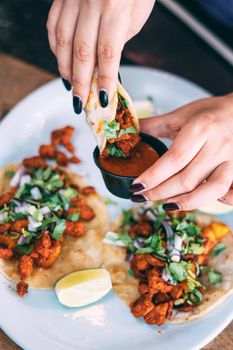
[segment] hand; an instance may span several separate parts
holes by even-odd
[[[100,101],[102,107],[106,107],[116,88],[121,52],[126,42],[139,32],[146,21],[153,7],[155,0],[116,0],[55,0],[50,10],[47,23],[48,36],[50,47],[57,59],[59,72],[67,89],[70,90],[72,84],[74,97],[73,99],[74,109],[77,114],[81,113],[83,107],[85,107],[89,94],[94,67],[98,64],[99,72],[98,84],[101,98]]]
[[[231,188],[233,183],[233,93],[222,97],[216,97],[200,100],[185,106],[165,115],[141,121],[141,130],[154,136],[175,139],[169,150],[152,166],[137,178],[132,186],[131,190],[134,194],[131,196],[132,200],[138,202],[148,200],[165,200],[164,210],[190,210],[195,209],[218,199],[224,203],[229,205],[233,205],[233,188]],[[139,195],[134,193],[142,189]]]

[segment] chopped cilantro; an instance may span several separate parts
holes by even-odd
[[[153,248],[149,247],[143,247],[138,249],[137,249],[135,253],[135,254],[139,254],[152,253],[153,252]]]
[[[124,100],[118,92],[118,99],[120,102],[123,108],[127,108],[129,104],[129,101],[125,99]]]
[[[202,254],[204,252],[204,248],[201,244],[197,243],[191,243],[188,248],[188,253],[198,255]]]
[[[176,228],[177,231],[183,231],[187,233],[187,234],[191,236],[195,236],[199,235],[201,230],[199,226],[194,225],[193,223],[188,223],[187,221],[183,221],[177,225]]]
[[[113,200],[110,198],[106,197],[102,197],[103,203],[110,206],[111,205],[115,206],[116,204],[117,206],[117,202]]]
[[[172,262],[168,264],[168,271],[169,271],[171,276],[178,282],[181,282],[186,279],[188,275],[187,268],[187,263],[183,261],[182,261],[178,263]]]
[[[136,221],[133,216],[133,210],[131,209],[127,210],[123,210],[122,214],[123,216],[121,223],[121,225],[119,226],[123,227],[127,225],[132,225],[136,224]]]
[[[223,278],[222,274],[218,272],[213,268],[211,268],[208,272],[208,276],[210,284],[213,285],[214,285],[218,283],[222,282]]]
[[[23,254],[28,255],[32,252],[34,246],[32,243],[31,245],[25,244],[26,245],[21,245],[19,246],[18,244],[17,248],[21,250]]]
[[[211,250],[211,254],[215,255],[216,256],[220,255],[226,248],[226,246],[221,242],[219,243]]]
[[[9,171],[6,171],[4,175],[6,176],[4,177],[7,177],[9,179],[13,178],[14,174],[15,176],[15,171],[11,170],[7,170]]]
[[[123,232],[119,233],[119,240],[121,240],[131,252],[134,252],[135,251],[134,242],[131,236],[126,232]]]
[[[80,213],[76,212],[78,213],[71,214],[70,213],[67,217],[68,220],[73,222],[77,222],[80,216]]]
[[[120,131],[118,137],[120,138],[122,135],[127,134],[134,134],[139,132],[133,127],[128,127],[130,128],[122,129]]]
[[[116,138],[117,136],[117,131],[121,130],[120,129],[120,123],[115,120],[111,121],[113,122],[104,121],[104,135],[105,135],[107,139]]]
[[[129,269],[128,272],[129,275],[133,277],[136,277],[133,271],[131,270],[133,269]]]
[[[75,197],[78,193],[75,189],[71,187],[67,187],[66,189],[63,189],[59,191],[59,193],[61,196],[63,198],[67,200]]]
[[[64,231],[66,227],[66,220],[62,219],[58,219],[60,220],[57,220],[56,225],[52,233],[52,237],[56,240],[60,240]]]
[[[118,158],[122,157],[120,158],[126,158],[125,154],[113,144],[109,144],[108,147],[108,151],[111,156],[120,157]]]

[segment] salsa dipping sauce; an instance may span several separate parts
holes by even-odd
[[[126,158],[114,157],[106,157],[99,155],[98,160],[101,167],[110,172],[117,175],[124,176],[132,176],[136,177],[143,173],[147,169],[151,166],[158,160],[159,156],[157,152],[150,146],[142,141],[140,141],[136,148],[134,153],[130,157]]]

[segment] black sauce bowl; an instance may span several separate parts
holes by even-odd
[[[98,160],[99,152],[99,147],[95,147],[93,154],[94,160],[96,165],[100,170],[106,186],[111,193],[120,198],[129,199],[131,195],[129,188],[131,184],[136,178],[138,176],[125,176],[119,175],[112,173],[105,169],[101,166]],[[148,134],[140,133],[142,141],[150,146],[157,152],[160,157],[167,151],[167,147],[163,142],[156,138]]]

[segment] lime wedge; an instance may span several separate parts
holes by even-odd
[[[74,272],[64,277],[57,282],[55,286],[55,291],[59,301],[62,304],[69,307],[80,307],[94,302],[100,299],[110,291],[112,287],[111,278],[109,273],[106,269],[102,268],[95,268],[93,269],[88,269]]]

